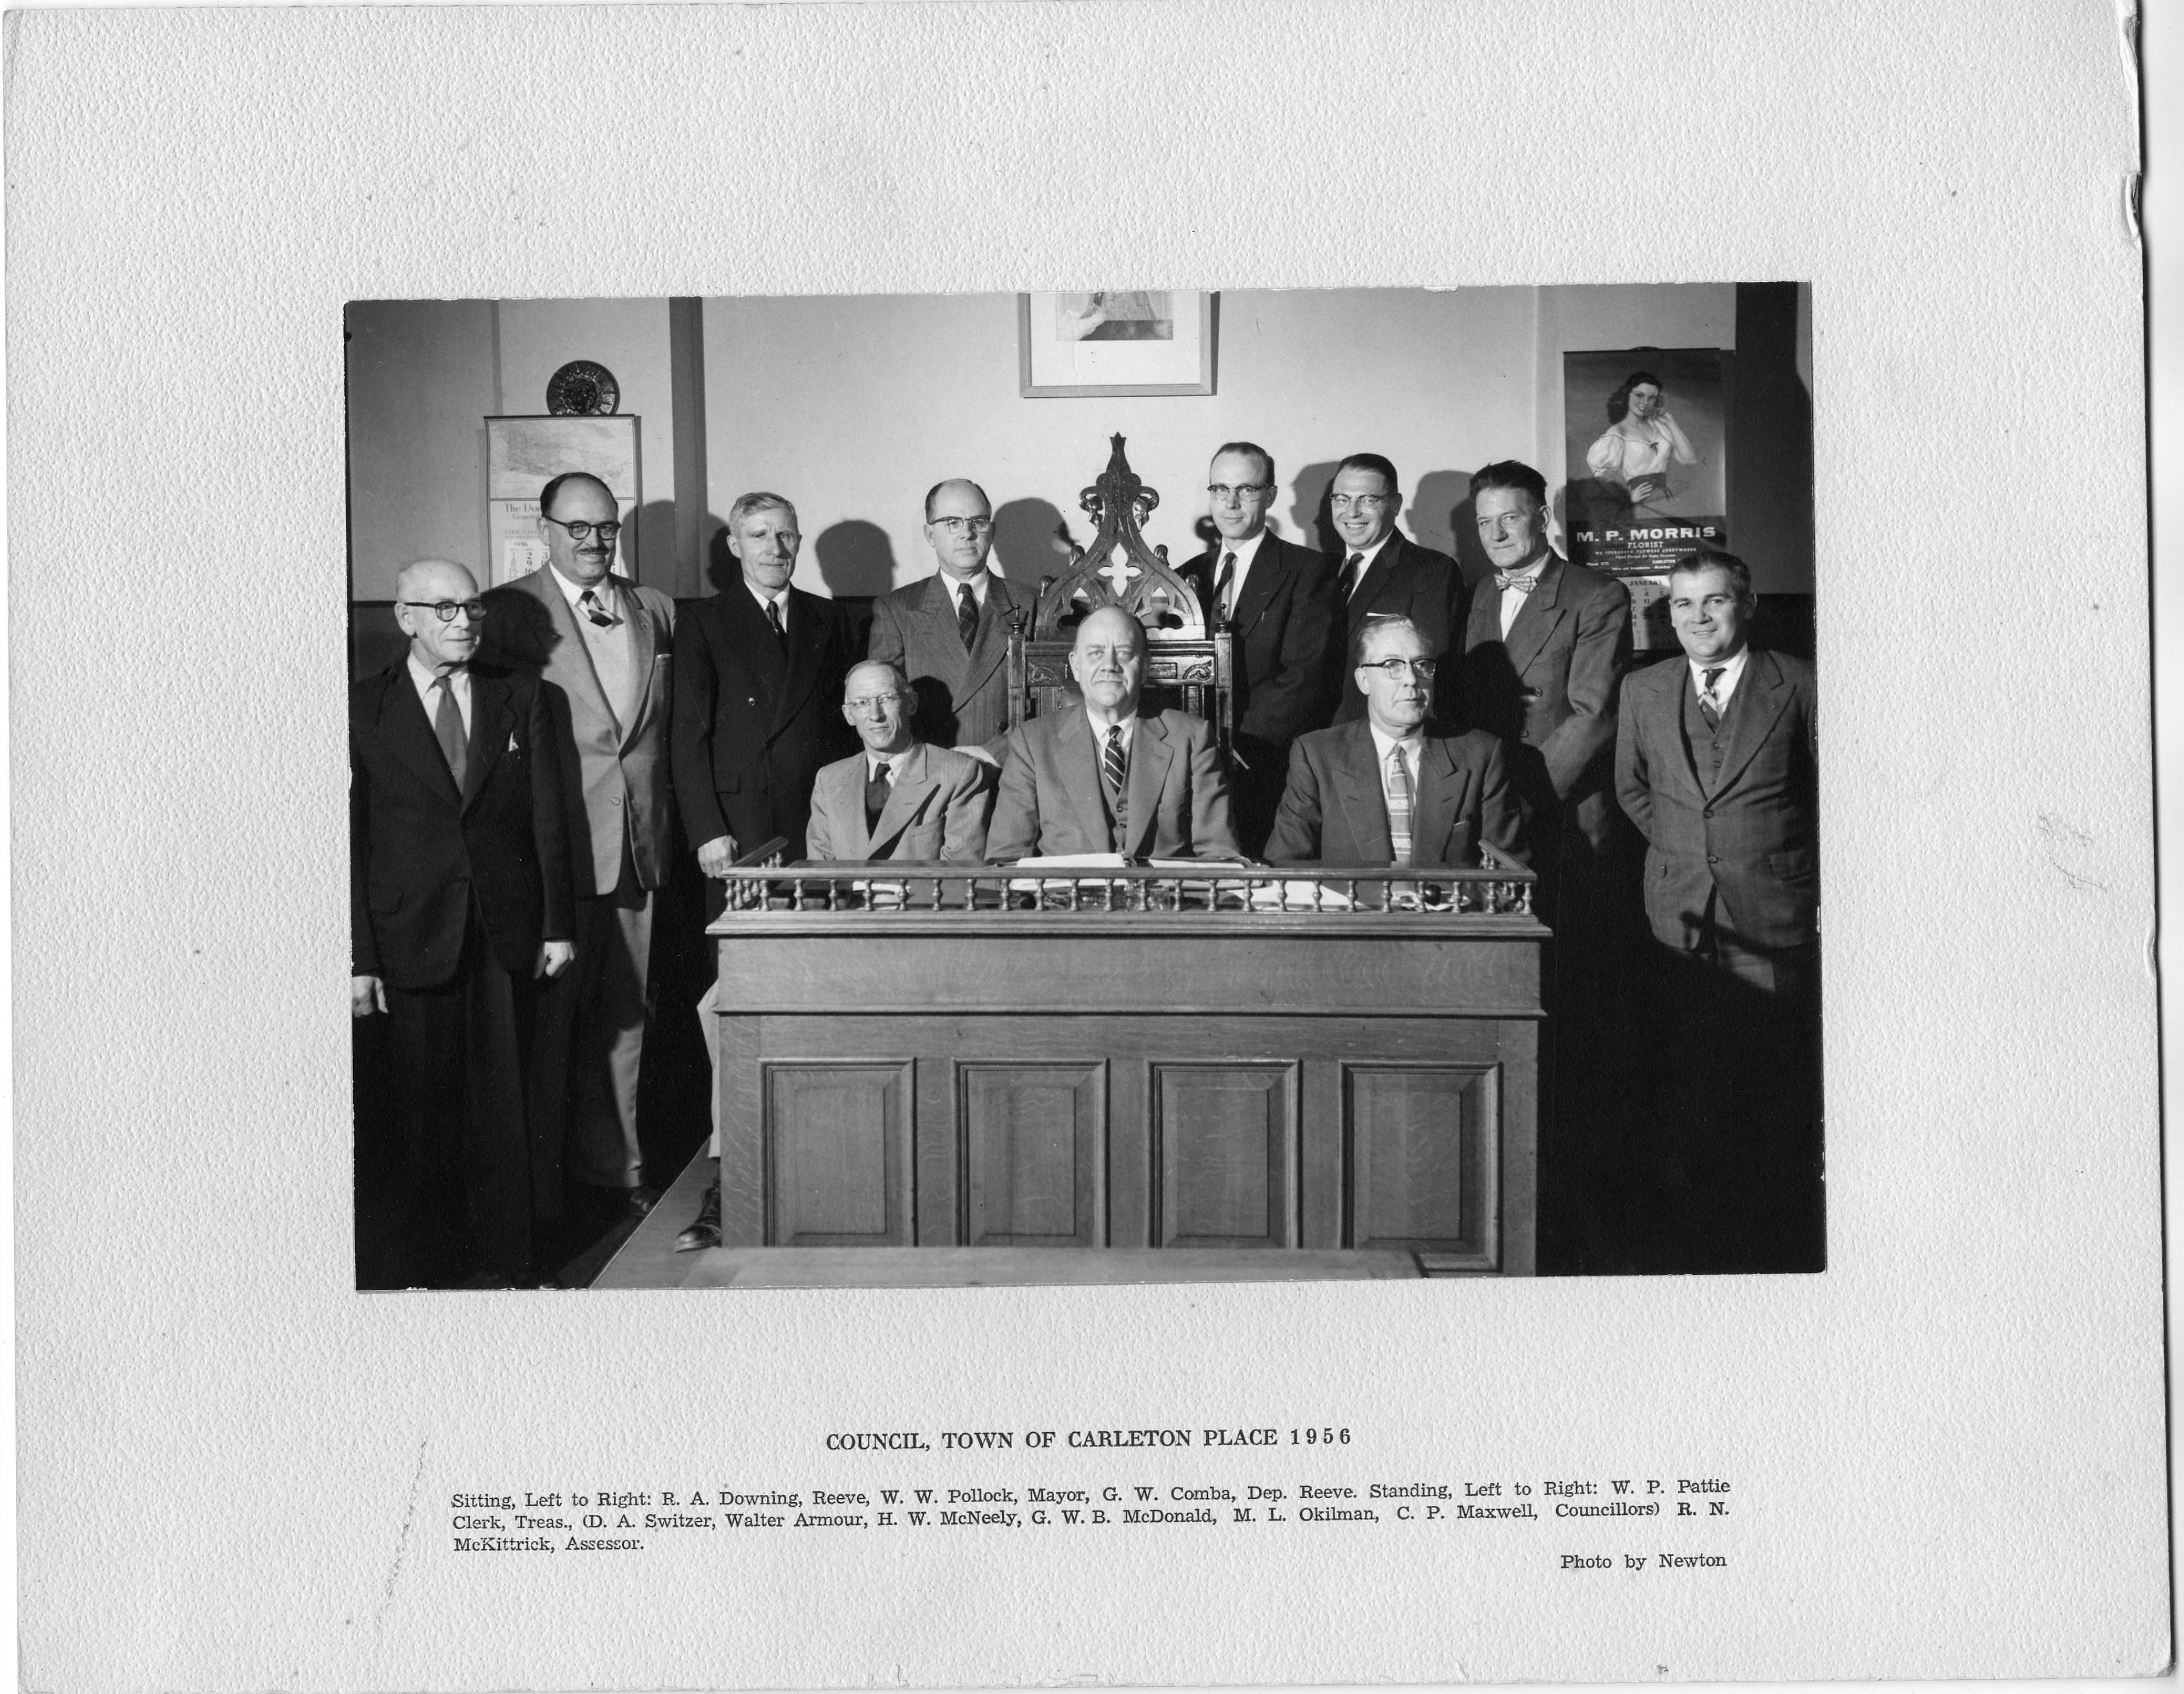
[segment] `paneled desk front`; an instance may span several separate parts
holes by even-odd
[[[1529,1274],[1533,1268],[1541,942],[1524,872],[1441,872],[1398,880],[1385,869],[1222,874],[1141,869],[1045,872],[891,865],[737,869],[715,937],[723,1012],[719,1075],[723,1245],[1406,1250],[1428,1271]]]

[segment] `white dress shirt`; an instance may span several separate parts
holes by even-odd
[[[768,593],[751,584],[748,578],[744,578],[744,585],[759,605],[762,616],[768,604],[777,605],[781,627],[785,634],[789,621],[789,588],[786,585],[776,593]]]
[[[413,650],[408,660],[409,672],[423,705],[428,722],[435,721],[438,701],[436,686],[438,673],[421,663]],[[471,678],[466,666],[456,666],[448,671],[449,689],[457,703],[466,743],[471,736],[472,716]]]
[[[1101,709],[1087,699],[1085,703],[1085,710],[1099,752],[1104,755],[1109,727],[1119,725],[1122,730],[1122,745],[1127,757],[1134,741],[1135,727],[1138,718],[1134,710],[1130,716],[1117,719],[1109,717]]]
[[[1406,773],[1410,777],[1412,811],[1415,814],[1424,740],[1422,729],[1415,729],[1401,738],[1391,735],[1368,718],[1368,722],[1375,749],[1376,764],[1385,802],[1388,799],[1387,768],[1390,749],[1401,749]]]
[[[878,755],[866,749],[865,753],[867,783],[878,774],[878,767],[883,761],[888,766],[885,779],[891,788],[896,783],[902,761],[908,756],[909,748],[899,752]]]
[[[1712,697],[1718,712],[1725,713],[1749,655],[1750,649],[1747,645],[1741,647],[1731,656],[1708,663],[1689,660],[1695,693],[1702,699],[1707,697],[1704,673],[1706,670],[1719,668],[1722,672],[1716,681]]]
[[[1532,593],[1535,593],[1540,577],[1552,554],[1545,552],[1530,566],[1508,574],[1513,578],[1531,582],[1531,589],[1521,592],[1513,588],[1496,588],[1500,594],[1499,609],[1501,628],[1506,639]]]
[[[991,579],[990,570],[983,569],[967,582],[972,590],[975,605],[983,611],[987,601]],[[943,570],[937,572],[945,585],[951,608],[960,607],[961,588],[966,585],[964,581]]]
[[[1340,570],[1346,568],[1348,561],[1354,552],[1361,559],[1357,580],[1351,591],[1352,598],[1370,571],[1380,552],[1396,540],[1396,531],[1391,527],[1386,535],[1369,548],[1360,549],[1346,549]]]

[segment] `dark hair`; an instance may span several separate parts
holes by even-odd
[[[933,502],[939,492],[951,482],[964,482],[977,493],[981,501],[987,505],[989,516],[992,514],[993,507],[990,499],[980,486],[967,478],[950,477],[935,483],[927,493],[923,503],[924,521],[929,524],[933,521]]]
[[[550,516],[558,493],[565,484],[575,481],[588,482],[599,488],[610,501],[618,505],[612,491],[603,479],[593,474],[579,471],[574,471],[556,475],[543,486],[539,499],[541,516]]]
[[[1428,650],[1428,656],[1437,656],[1437,650],[1424,630],[1413,620],[1402,615],[1374,613],[1366,616],[1350,641],[1350,669],[1354,670],[1367,662],[1364,656],[1372,637],[1396,629],[1407,628],[1417,635]]]
[[[1671,566],[1669,576],[1720,568],[1728,575],[1740,599],[1748,605],[1754,599],[1750,571],[1745,562],[1732,554],[1709,548],[1701,548],[1680,554]]]
[[[1272,455],[1264,448],[1248,441],[1231,441],[1223,443],[1216,449],[1212,456],[1214,460],[1228,454],[1249,454],[1256,457],[1263,465],[1262,482],[1269,487],[1276,483],[1275,465]]]
[[[1535,504],[1545,507],[1547,497],[1547,485],[1540,472],[1519,461],[1510,460],[1490,463],[1473,474],[1468,488],[1474,502],[1480,493],[1490,489],[1517,489],[1529,493]]]
[[[1357,470],[1378,473],[1385,482],[1390,493],[1400,491],[1400,482],[1396,468],[1388,459],[1377,454],[1360,453],[1348,455],[1338,465],[1334,474],[1337,478],[1346,471]]]
[[[1638,371],[1631,374],[1610,396],[1607,403],[1607,415],[1611,423],[1618,423],[1627,416],[1629,409],[1629,395],[1638,386],[1649,385],[1659,389],[1663,387],[1659,378],[1650,372]]]

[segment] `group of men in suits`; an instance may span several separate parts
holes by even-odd
[[[1617,938],[1622,820],[1646,839],[1643,911],[1683,985],[1734,983],[1791,1033],[1811,1003],[1817,905],[1809,666],[1749,646],[1750,575],[1728,555],[1695,554],[1671,577],[1672,618],[1691,662],[1630,671],[1630,599],[1622,585],[1552,551],[1545,479],[1515,460],[1487,465],[1471,478],[1472,514],[1492,573],[1468,592],[1455,560],[1403,537],[1396,468],[1373,453],[1342,460],[1328,497],[1339,555],[1297,546],[1268,529],[1276,467],[1266,449],[1239,440],[1217,449],[1209,468],[1212,542],[1183,571],[1235,644],[1233,765],[1225,768],[1209,725],[1184,711],[1141,711],[1147,632],[1113,607],[1081,621],[1070,662],[1080,700],[1009,729],[1008,632],[1034,595],[992,571],[993,507],[976,482],[944,480],[923,504],[933,575],[878,598],[861,659],[835,603],[791,585],[801,538],[788,499],[747,493],[730,507],[726,542],[740,580],[684,610],[611,571],[619,522],[612,493],[582,472],[554,478],[540,498],[548,566],[481,599],[462,566],[426,560],[405,570],[396,615],[411,644],[404,663],[352,693],[355,1011],[389,1014],[414,1215],[438,1230],[420,1264],[538,1280],[532,1245],[567,1174],[642,1214],[655,1201],[636,1128],[652,913],[668,864],[671,808],[707,878],[775,837],[817,860],[1000,861],[1071,853],[1432,865],[1477,864],[1483,850],[1539,872],[1539,908],[1556,930],[1563,1006],[1578,1009]],[[718,1241],[717,1184],[680,1245]]]

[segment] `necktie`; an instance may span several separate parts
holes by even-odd
[[[440,692],[434,710],[434,729],[458,791],[462,791],[465,782],[467,738],[459,705],[453,695],[450,674],[443,673],[436,677],[432,686]]]
[[[1523,574],[1497,571],[1494,577],[1497,588],[1505,592],[1513,590],[1519,593],[1529,594],[1537,584],[1538,579],[1536,574]]]
[[[889,777],[889,762],[883,759],[877,762],[865,789],[865,809],[868,833],[876,829],[891,791]]]
[[[1232,550],[1223,554],[1215,586],[1215,600],[1223,623],[1229,621],[1231,610],[1230,596],[1235,557]]]
[[[777,640],[785,644],[785,631],[782,620],[778,602],[770,598],[766,603],[766,615],[773,633]]]
[[[605,608],[592,589],[587,588],[580,597],[580,605],[591,622],[600,627],[610,627],[617,621]]]
[[[967,650],[973,646],[978,619],[978,608],[973,591],[968,583],[959,584],[958,624],[959,634]]]
[[[1720,710],[1716,700],[1714,692],[1719,678],[1724,674],[1725,667],[1712,667],[1703,671],[1703,686],[1700,699],[1701,712],[1710,728],[1718,728],[1720,722]]]
[[[1408,864],[1412,859],[1412,788],[1400,746],[1391,747],[1388,757],[1386,794],[1394,864]]]
[[[1361,578],[1363,559],[1362,553],[1352,553],[1347,558],[1342,572],[1342,588],[1346,600],[1354,593]]]
[[[1123,741],[1121,726],[1116,725],[1109,728],[1103,754],[1103,776],[1116,800],[1117,816],[1120,819],[1126,775],[1126,753]]]

